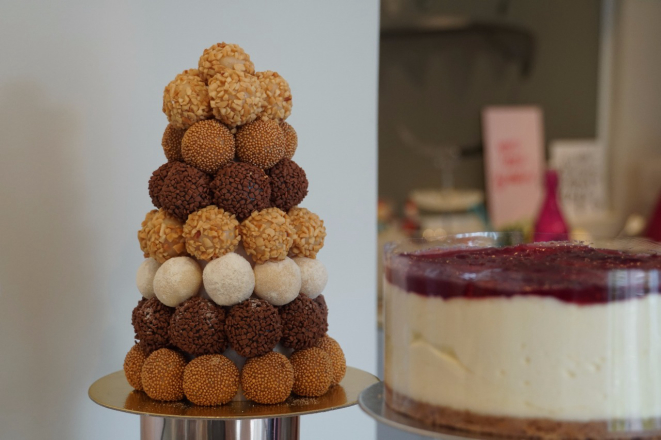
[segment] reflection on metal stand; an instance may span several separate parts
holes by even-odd
[[[300,438],[300,420],[299,416],[293,417],[255,419],[222,420],[188,419],[178,419],[141,415],[141,440],[279,440],[296,440]]]

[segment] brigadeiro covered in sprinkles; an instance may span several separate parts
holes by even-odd
[[[138,345],[136,343],[127,354],[123,365],[123,369],[128,382],[135,390],[142,390],[141,371],[146,359],[145,355]]]
[[[163,111],[167,117],[169,122],[176,128],[185,129],[199,121],[211,118],[212,114],[209,92],[197,69],[191,69],[183,72],[175,77],[164,89],[163,102]]]
[[[255,74],[254,64],[251,62],[250,57],[239,45],[222,42],[205,49],[198,63],[198,69],[203,80],[207,81],[218,73],[228,69],[238,71],[242,71],[249,74]]]
[[[181,153],[182,139],[187,129],[178,128],[168,123],[163,135],[161,144],[166,157],[169,162],[178,161],[184,161]]]
[[[159,210],[151,210],[146,214],[145,218],[141,224],[141,228],[138,232],[138,238],[141,249],[145,258],[147,258],[150,256],[149,249],[149,235],[153,229],[153,225],[152,220],[158,211]]]
[[[160,195],[165,181],[171,169],[175,162],[167,162],[154,171],[151,176],[148,183],[148,189],[151,200],[153,205],[157,208],[162,208],[163,206],[160,200]]]
[[[334,339],[326,335],[318,341],[315,346],[323,350],[330,356],[332,365],[333,374],[332,381],[332,385],[339,384],[346,374],[346,362],[344,353],[338,342]]]
[[[286,80],[276,72],[269,71],[255,73],[261,87],[265,94],[264,101],[264,108],[260,117],[281,121],[290,116],[293,102],[290,87]]]
[[[315,345],[325,334],[328,328],[327,322],[324,318],[323,314],[318,305],[311,299],[306,296],[301,294],[291,302],[279,308],[280,317],[282,321],[283,331],[281,342],[284,346],[298,350],[315,346]]]
[[[285,137],[283,132],[278,123],[272,120],[258,120],[240,127],[236,134],[236,153],[238,160],[252,164],[263,169],[267,169],[273,166],[281,160],[285,154]]]
[[[326,393],[330,387],[333,377],[332,362],[330,356],[320,348],[314,347],[294,352],[290,358],[290,361],[294,370],[294,383],[292,391],[298,395],[310,397],[317,397]]]
[[[287,357],[280,353],[274,352],[270,352],[262,356],[252,358],[247,360],[241,372],[241,385],[244,393],[247,398],[261,404],[274,404],[284,402],[290,394],[294,383],[294,371],[292,366]]]
[[[262,111],[263,99],[264,94],[257,80],[254,76],[240,71],[225,69],[209,79],[208,88],[211,99],[210,103],[214,116],[224,124],[233,127],[254,121]]]
[[[223,308],[206,299],[196,296],[185,301],[177,307],[170,320],[169,335],[173,344],[180,349],[196,356],[223,352],[228,347],[224,329],[226,314]]]
[[[170,320],[173,313],[174,309],[163,304],[155,297],[148,300],[141,305],[135,314],[134,327],[137,339],[141,348],[147,356],[156,350],[170,346],[169,330]]]
[[[226,334],[232,348],[240,355],[244,357],[254,357],[268,353],[276,346],[282,335],[282,324],[277,309],[264,300],[251,298],[232,307],[226,320]]]
[[[285,137],[285,153],[284,158],[288,159],[292,159],[296,151],[298,144],[298,139],[297,134],[294,128],[288,123],[283,121],[280,125]]]
[[[215,174],[220,167],[233,159],[235,154],[235,142],[234,137],[228,128],[216,120],[205,120],[197,123],[190,127],[186,132],[181,142],[181,156],[186,163],[208,174]]]
[[[271,190],[268,177],[263,170],[251,164],[231,162],[220,168],[210,185],[213,202],[219,207],[235,215],[240,222],[250,216],[253,212],[270,207],[270,200]]]
[[[239,371],[234,363],[226,357],[220,354],[212,354],[195,358],[185,367],[183,381],[183,388],[186,398],[194,404],[204,406],[214,406],[224,404],[232,400],[238,391],[239,385]]]
[[[184,395],[183,388],[183,382],[184,370],[186,366],[186,360],[182,354],[170,349],[160,349],[151,354],[146,360],[142,368],[141,377],[143,388],[146,394],[153,399],[164,401],[175,401],[183,399]]]
[[[147,238],[148,254],[159,263],[163,263],[167,260],[174,257],[187,255],[186,250],[185,240],[183,236],[183,223],[179,220],[161,209],[152,217],[147,227],[149,234]]]
[[[211,204],[210,194],[209,190],[210,178],[207,174],[193,167],[183,163],[175,162],[172,166],[164,182],[159,198],[164,210],[182,221],[186,221],[188,215]]]
[[[282,260],[286,257],[293,242],[294,231],[290,224],[286,214],[278,208],[270,208],[254,212],[240,224],[240,229],[243,245],[248,255],[252,258],[254,262],[260,264],[270,260]]]
[[[239,231],[239,224],[234,215],[227,212],[213,205],[211,205],[189,215],[188,219],[185,224],[183,233],[186,240],[186,246],[188,253],[199,259],[207,261],[220,257],[235,250],[239,243],[240,238]]]
[[[295,232],[293,240],[293,244],[290,250],[290,255],[294,257],[304,257],[314,259],[319,251],[323,248],[326,235],[326,229],[323,222],[318,215],[311,212],[305,208],[295,207],[289,210],[288,215],[291,225]]]
[[[304,170],[293,161],[289,159],[283,159],[266,172],[271,180],[271,201],[273,206],[277,207],[286,212],[303,201],[308,192],[308,181]]]
[[[325,319],[327,320],[328,314],[328,308],[323,294],[319,294],[314,300],[318,305]]]

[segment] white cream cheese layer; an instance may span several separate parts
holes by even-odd
[[[661,298],[659,294],[604,304],[578,305],[536,296],[522,296],[475,299],[430,297],[405,292],[397,286],[385,282],[386,313],[385,328],[386,349],[385,383],[395,391],[425,403],[488,415],[585,421],[590,420],[642,418],[661,416]]]

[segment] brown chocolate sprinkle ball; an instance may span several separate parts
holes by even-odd
[[[185,301],[177,307],[170,321],[169,333],[172,343],[180,349],[196,356],[223,352],[228,347],[224,329],[225,323],[225,310],[221,307],[206,299],[196,296]]]
[[[255,212],[241,223],[240,228],[240,232],[243,244],[247,254],[252,258],[254,262],[259,264],[271,260],[284,260],[288,253],[293,243],[294,229],[290,226],[288,217],[284,212],[277,208],[270,208]]]
[[[320,348],[314,347],[294,352],[290,358],[290,361],[294,370],[294,383],[292,391],[299,395],[309,397],[317,397],[326,393],[330,387],[333,376],[332,364],[330,356]]]
[[[254,76],[239,71],[226,69],[212,77],[209,81],[209,93],[214,116],[224,124],[233,127],[254,121],[262,111],[264,94],[257,80]]]
[[[306,296],[301,294],[297,298],[285,305],[279,308],[279,313],[282,321],[283,333],[281,341],[282,345],[297,350],[313,347],[325,334],[328,328],[327,323],[319,306],[311,299]]]
[[[337,341],[328,336],[325,336],[318,341],[317,340],[316,346],[326,352],[330,357],[332,364],[333,372],[333,376],[331,384],[334,385],[339,384],[346,374],[346,360],[342,349]]]
[[[236,152],[238,160],[242,162],[250,163],[263,169],[267,169],[273,166],[281,160],[285,154],[285,137],[283,132],[278,123],[272,120],[259,120],[242,126],[236,133]]]
[[[187,399],[196,405],[205,406],[214,406],[224,404],[232,400],[238,391],[239,385],[239,371],[233,362],[223,355],[217,354],[212,355],[207,355],[195,358],[187,365],[184,371],[183,384],[184,393]]]
[[[183,235],[183,223],[179,220],[161,209],[151,218],[151,229],[148,236],[148,252],[150,257],[154,258],[157,262],[162,263],[171,258],[181,256],[186,256],[186,244]]]
[[[169,327],[174,308],[168,307],[163,304],[155,297],[148,300],[140,307],[135,315],[134,327],[139,344],[145,355],[148,355],[157,350],[171,345],[169,334]]]
[[[209,48],[205,49],[199,60],[198,67],[202,78],[207,81],[218,73],[228,69],[253,74],[255,73],[254,64],[250,61],[250,57],[239,45],[222,42],[215,44]]]
[[[314,300],[318,305],[325,319],[327,320],[328,316],[328,309],[324,296],[320,293]]]
[[[240,355],[244,357],[254,357],[268,353],[276,346],[282,335],[282,326],[280,317],[276,308],[264,300],[250,298],[230,308],[225,327],[226,334],[232,348]]]
[[[216,120],[205,120],[197,123],[192,126],[186,131],[181,144],[181,155],[186,163],[208,174],[215,174],[220,167],[233,159],[235,154],[235,144],[234,137],[229,129]]]
[[[136,339],[138,338],[137,335],[138,332],[136,323],[140,321],[139,320],[140,315],[139,315],[141,307],[146,303],[148,299],[143,297],[138,302],[137,306],[133,309],[131,319],[131,323],[134,329]]]
[[[289,210],[288,215],[291,225],[295,232],[292,248],[290,250],[290,256],[297,257],[316,258],[317,253],[323,248],[326,235],[326,229],[322,220],[315,214],[304,208],[295,207]]]
[[[298,143],[298,139],[297,134],[293,127],[289,124],[283,121],[280,125],[285,137],[285,153],[284,158],[288,159],[292,159],[296,151]]]
[[[247,398],[261,404],[274,404],[284,402],[290,394],[294,383],[294,371],[292,366],[287,357],[280,353],[274,352],[270,352],[262,356],[252,358],[247,360],[241,372],[241,383],[244,394]]]
[[[178,161],[184,161],[181,152],[182,140],[186,130],[184,129],[174,127],[172,124],[168,124],[164,132],[161,143],[166,157],[169,162]]]
[[[138,238],[141,249],[145,258],[149,258],[149,235],[153,229],[153,225],[152,220],[158,211],[159,210],[150,210],[146,215],[144,219],[141,224],[141,228],[138,232]]]
[[[261,87],[265,94],[264,103],[264,109],[260,117],[280,121],[282,121],[291,115],[292,105],[292,97],[289,85],[285,79],[276,72],[269,71],[255,73]]]
[[[183,399],[184,395],[183,386],[183,382],[184,370],[186,366],[186,360],[182,354],[172,350],[164,348],[156,351],[147,358],[142,369],[141,378],[144,391],[152,399],[164,401],[175,401]]]
[[[270,207],[270,200],[271,190],[268,176],[259,168],[249,164],[232,162],[220,168],[210,186],[213,200],[216,206],[235,215],[240,222],[248,217],[255,211]]]
[[[176,128],[185,129],[199,121],[211,118],[212,114],[209,92],[197,69],[191,69],[185,71],[178,75],[165,87],[163,97],[163,111],[166,115],[170,123]]]
[[[186,246],[188,253],[199,259],[207,261],[218,258],[228,253],[232,252],[237,248],[240,239],[239,230],[239,224],[234,215],[212,205],[188,215],[188,219],[185,224],[183,233],[186,240]]]
[[[171,169],[175,162],[167,162],[154,171],[151,176],[149,180],[148,187],[149,194],[152,201],[153,205],[159,209],[163,207],[162,203],[160,200],[160,195],[165,181]]]
[[[128,383],[136,390],[142,390],[141,372],[144,363],[146,359],[145,355],[136,343],[127,354],[124,361],[123,368]]]
[[[289,159],[283,159],[266,172],[271,177],[271,199],[272,205],[281,209],[286,212],[303,201],[308,192],[308,181],[304,170],[293,161]]]
[[[160,201],[163,205],[163,209],[180,220],[185,222],[190,214],[211,204],[209,186],[211,178],[202,171],[183,163],[177,162],[172,165],[168,175],[164,182],[159,198]]]

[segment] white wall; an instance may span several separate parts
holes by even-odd
[[[103,409],[87,399],[87,387],[98,377],[120,369],[133,337],[129,316],[138,298],[133,276],[142,258],[135,234],[146,211],[151,209],[146,185],[151,172],[164,161],[159,142],[167,120],[161,112],[162,90],[169,80],[186,68],[195,67],[202,49],[218,41],[238,42],[250,53],[258,70],[277,70],[289,81],[294,95],[294,109],[290,121],[300,136],[296,159],[310,177],[310,194],[304,204],[325,219],[329,233],[325,249],[319,254],[331,273],[327,294],[330,311],[330,333],[339,340],[352,366],[375,371],[375,273],[376,123],[378,0],[168,2],[96,1],[74,0],[66,2],[5,0],[0,5],[0,292],[0,439],[138,439],[138,417]],[[303,418],[303,438],[373,438],[375,424],[357,408]]]

